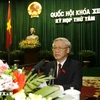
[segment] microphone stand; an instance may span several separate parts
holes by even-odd
[[[51,68],[49,73],[49,77],[50,76],[54,77],[56,70],[56,65],[54,61],[54,68]],[[48,86],[49,85],[54,85],[54,79],[53,79],[49,80]]]

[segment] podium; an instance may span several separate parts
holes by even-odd
[[[38,62],[38,56],[40,48],[38,47],[36,48],[28,49],[24,49],[24,64],[29,64]]]

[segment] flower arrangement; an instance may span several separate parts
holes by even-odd
[[[90,50],[81,50],[80,52],[79,50],[79,55],[83,56],[85,60],[88,60],[90,56],[91,57],[96,55],[96,53],[94,51]]]
[[[32,93],[32,89],[36,89],[38,85],[39,85],[43,82],[41,82],[40,81],[36,87],[36,82],[35,80],[35,85],[33,84],[34,82],[32,81],[31,83],[32,76],[30,80],[28,80],[30,76],[28,76],[27,80],[26,77],[25,72],[22,71],[24,70],[18,69],[17,70],[17,65],[15,64],[11,69],[7,63],[3,63],[1,59],[0,61],[0,92],[4,93],[5,92],[9,92],[13,94],[10,99],[11,100],[15,100],[13,99],[18,100],[37,100],[39,99],[33,99],[33,97],[36,98],[42,98],[40,99],[39,100],[43,100],[43,97],[40,95],[36,95]],[[36,75],[35,73],[34,78],[36,81],[35,77],[37,77],[37,81],[38,79],[37,73]],[[31,88],[29,90],[28,86],[29,86],[31,85],[33,85],[31,86],[35,88]],[[47,100],[51,100],[50,98]],[[42,80],[43,81],[43,77]],[[48,78],[47,79],[48,81]]]
[[[3,64],[3,63],[0,59],[0,91],[5,91],[3,90],[7,91],[11,91],[17,88],[18,88],[18,86],[16,82],[13,82],[14,78],[11,68],[10,70],[9,67],[7,64]]]
[[[54,79],[54,77],[50,76],[49,77],[45,77],[45,75],[38,76],[38,74],[37,73],[33,74],[31,70],[26,76],[26,74],[24,68],[20,69],[18,69],[18,67],[15,63],[13,66],[9,67],[10,66],[6,63],[3,63],[1,59],[0,61],[0,100],[53,100],[53,98],[56,98],[57,96],[62,95],[63,92],[58,89],[57,87],[53,86],[45,86],[41,88],[40,88],[42,83],[43,84],[48,81],[52,79]],[[55,100],[59,100],[57,99],[56,99]]]
[[[29,39],[25,39],[27,40],[22,40],[19,44],[19,48],[22,49],[30,49],[38,47],[40,47],[41,44],[40,43],[38,39],[33,39],[35,40]]]

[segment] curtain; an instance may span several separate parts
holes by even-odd
[[[100,14],[93,15],[95,16],[95,21],[85,22],[87,21],[79,22],[73,22],[73,21],[69,23],[60,23],[56,24],[55,22],[55,18],[51,18],[50,16],[51,12],[56,12],[60,10],[63,11],[68,11],[71,9],[75,11],[80,9],[85,9],[100,8],[100,0],[61,0],[37,0],[41,5],[42,7],[42,11],[38,18],[31,18],[27,11],[28,5],[34,1],[32,0],[11,0],[11,9],[12,27],[12,35],[13,39],[12,40],[11,50],[16,49],[18,49],[18,43],[26,38],[30,33],[29,34],[29,29],[32,27],[34,27],[36,31],[36,34],[37,36],[38,34],[41,45],[41,49],[50,50],[51,50],[52,42],[55,38],[60,37],[65,37],[69,39],[71,41],[72,45],[72,52],[74,53],[73,57],[76,59],[80,60],[82,59],[78,54],[79,51],[83,49],[87,49],[95,51],[97,54],[95,58],[94,64],[95,64],[94,66],[98,67],[100,64],[100,41],[100,36],[99,32],[100,32],[99,24],[100,20]],[[7,16],[7,7],[8,1],[6,1],[0,0],[0,41],[1,39],[0,46],[0,50],[6,50],[5,47],[6,26]]]

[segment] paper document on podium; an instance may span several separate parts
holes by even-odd
[[[38,88],[42,88],[48,85],[47,84],[45,81],[43,84],[42,82],[41,86],[40,84]]]

